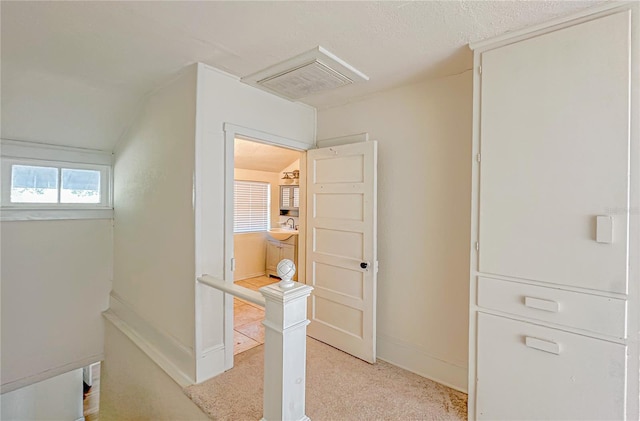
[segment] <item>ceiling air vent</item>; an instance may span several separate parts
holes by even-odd
[[[291,100],[297,100],[313,94],[322,92],[337,88],[357,82],[368,80],[368,77],[320,46],[314,49],[261,71],[240,79],[244,82]]]

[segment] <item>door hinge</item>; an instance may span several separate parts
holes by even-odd
[[[235,258],[231,258],[231,270],[232,272],[235,271]]]
[[[476,158],[477,162],[481,162],[481,155],[479,152],[476,156]]]
[[[478,66],[478,74],[481,75],[482,73],[482,66]]]
[[[479,242],[475,242],[475,250],[478,251],[479,251]]]

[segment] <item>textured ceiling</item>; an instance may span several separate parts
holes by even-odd
[[[49,2],[1,1],[2,138],[6,138],[111,150],[127,127],[144,95],[190,63],[200,61],[239,76],[245,76],[319,45],[324,47],[369,76],[371,81],[304,98],[303,102],[320,108],[333,106],[373,92],[425,79],[463,72],[472,65],[467,43],[549,20],[590,6],[600,1],[540,1],[312,2],[253,2],[231,1],[201,2],[109,1]]]
[[[234,168],[272,172],[279,172],[286,168],[300,158],[300,152],[261,143],[239,139],[235,139],[234,152]]]

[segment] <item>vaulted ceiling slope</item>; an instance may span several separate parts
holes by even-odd
[[[591,6],[598,1],[511,1],[339,2],[250,2],[228,1],[203,2],[107,1],[53,2],[1,1],[1,16],[2,138],[111,150],[127,127],[145,95],[187,65],[199,61],[242,77],[320,45],[369,76],[371,81],[304,98],[303,102],[320,108],[333,106],[373,92],[429,78],[459,73],[472,66],[467,43],[538,23]]]

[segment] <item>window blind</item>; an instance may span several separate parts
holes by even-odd
[[[269,183],[246,181],[234,181],[234,233],[261,231],[269,230],[270,187]]]

